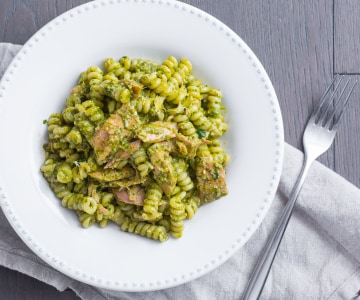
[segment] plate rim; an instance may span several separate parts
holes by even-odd
[[[204,11],[189,4],[173,0],[95,0],[75,7],[61,14],[47,23],[34,34],[22,47],[15,56],[4,73],[0,83],[0,104],[5,101],[7,82],[9,82],[9,75],[20,65],[23,58],[36,43],[40,43],[47,34],[51,34],[51,28],[54,26],[59,26],[69,18],[73,18],[89,11],[97,9],[107,5],[120,5],[124,3],[135,3],[139,4],[146,3],[173,6],[178,9],[189,12],[194,15],[202,18],[216,27],[247,55],[252,62],[258,73],[271,100],[274,115],[277,120],[276,131],[277,148],[276,159],[276,166],[273,171],[273,176],[271,180],[266,199],[263,208],[246,232],[242,233],[246,241],[232,245],[231,248],[226,250],[224,255],[209,267],[205,267],[198,272],[194,272],[193,276],[181,279],[173,279],[166,283],[156,284],[152,286],[130,285],[115,285],[108,282],[101,282],[90,278],[84,279],[78,271],[73,269],[69,270],[64,264],[44,250],[39,251],[41,245],[34,245],[28,234],[24,234],[22,230],[21,222],[16,216],[11,206],[11,199],[8,199],[5,187],[0,183],[0,205],[6,217],[14,230],[24,243],[38,256],[52,267],[57,270],[75,279],[90,285],[102,288],[119,291],[148,291],[159,290],[176,286],[201,277],[225,262],[235,254],[248,241],[264,219],[267,214],[275,195],[279,183],[283,165],[285,144],[284,137],[283,121],[277,96],[269,77],[266,71],[257,57],[250,47],[241,39],[242,38],[221,21]]]

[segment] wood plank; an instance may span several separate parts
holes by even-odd
[[[360,73],[360,56],[359,54],[360,38],[359,30],[360,26],[360,6],[358,0],[335,0],[334,3],[334,45],[334,71],[337,73]]]
[[[14,7],[13,6],[13,10],[8,10],[7,12],[12,14],[7,14],[5,17],[6,22],[3,27],[4,41],[10,41],[16,44],[24,44],[24,37],[30,36],[36,29],[36,25],[31,10],[23,4],[19,3],[20,4]],[[18,21],[23,19],[23,23]]]
[[[359,137],[360,129],[360,102],[358,101],[360,98],[360,89],[359,84],[354,91],[353,97],[351,100],[341,122],[334,144],[335,155],[336,159],[334,162],[334,171],[358,187],[360,187],[360,156],[359,152],[360,146],[360,141]],[[360,75],[353,75],[352,77],[360,83]]]
[[[360,84],[360,56],[358,54],[360,46],[360,36],[359,32],[360,24],[360,4],[358,0],[335,0],[334,7],[334,69],[335,73],[340,73],[359,74],[354,76]],[[360,188],[360,157],[358,149],[360,149],[360,140],[358,134],[360,131],[360,124],[359,120],[360,112],[360,104],[358,100],[360,97],[360,89],[358,85],[355,91],[354,96],[344,117],[338,134],[335,141],[335,149],[336,157],[334,169],[337,173],[345,178]]]
[[[16,299],[23,300],[21,299],[34,300],[42,299],[61,300],[77,300],[81,299],[71,290],[67,290],[60,292],[53,287],[23,274],[0,266],[0,287],[1,299],[5,299],[9,300]]]
[[[6,0],[0,2],[0,42],[7,42],[17,44],[23,44],[39,29],[51,20],[57,16],[71,8],[90,1],[91,0],[71,0],[67,1],[57,0],[50,0],[46,1],[36,0],[27,1],[23,0],[13,0],[15,1]]]

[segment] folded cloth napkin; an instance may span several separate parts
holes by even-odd
[[[360,190],[329,169],[316,161],[310,171],[299,198],[293,215],[265,286],[261,299],[354,299],[360,289]],[[82,299],[154,299],[158,300],[165,299],[239,299],[267,239],[280,215],[298,176],[303,159],[302,153],[286,143],[284,165],[279,187],[271,208],[262,224],[248,242],[231,258],[221,266],[201,278],[174,288],[151,292],[135,293],[110,291],[90,286],[72,279],[55,270],[40,259],[19,239],[0,209],[0,264],[6,267],[26,274],[54,286],[60,291],[70,288]],[[8,44],[0,44],[0,79],[9,63],[21,46]]]

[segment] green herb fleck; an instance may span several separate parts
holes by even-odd
[[[112,93],[112,88],[110,87],[105,87],[104,89],[105,93],[109,94]]]
[[[197,129],[197,131],[196,132],[199,138],[205,138],[206,136],[207,131],[206,133],[206,131],[201,129]]]
[[[219,177],[219,175],[216,169],[215,169],[213,173],[212,174],[214,180],[217,180]]]

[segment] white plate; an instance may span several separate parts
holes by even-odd
[[[277,188],[281,173],[283,157],[283,130],[282,119],[276,95],[269,79],[261,64],[251,50],[232,30],[210,15],[184,3],[166,0],[105,0],[86,4],[71,10],[56,18],[44,27],[29,40],[11,63],[0,84],[0,152],[1,168],[0,172],[1,206],[6,216],[19,236],[35,253],[54,268],[78,280],[92,285],[114,290],[139,291],[162,289],[182,284],[205,274],[223,263],[242,247],[260,224],[269,208]],[[114,225],[104,229],[94,226],[86,230],[81,228],[74,213],[62,207],[49,188],[39,170],[44,158],[42,146],[46,138],[46,127],[41,123],[53,112],[61,111],[69,91],[76,83],[79,73],[94,64],[100,65],[106,57],[120,58],[125,55],[162,61],[170,55],[180,58],[185,56],[192,61],[194,72],[202,81],[223,90],[224,104],[228,107],[227,116],[229,130],[225,135],[225,146],[232,159],[227,171],[229,196],[201,208],[192,220],[186,222],[184,236],[180,239],[161,243],[122,232]]]

